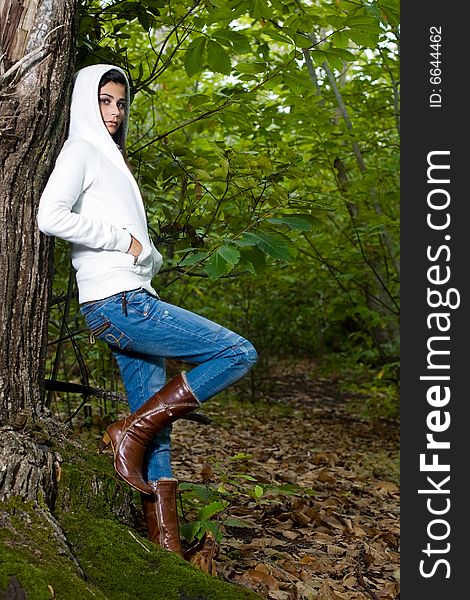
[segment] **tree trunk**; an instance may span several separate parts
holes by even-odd
[[[30,416],[34,419],[42,412],[44,368],[47,343],[47,328],[51,290],[53,241],[39,233],[36,222],[38,200],[65,136],[74,60],[77,0],[0,0],[0,187],[2,191],[0,203],[0,364],[0,423],[13,423]]]
[[[20,498],[22,503],[32,503],[56,536],[61,537],[61,552],[68,547],[48,508],[53,505],[57,492],[57,474],[61,469],[58,455],[49,451],[49,444],[42,441],[38,418],[43,416],[44,372],[52,275],[53,241],[40,234],[36,222],[39,198],[64,138],[73,69],[77,5],[76,0],[0,0],[0,328],[0,501],[4,507],[9,499]],[[16,582],[12,580],[6,594],[18,592]],[[1,516],[2,523],[8,523],[9,513],[5,510]],[[36,426],[25,427],[28,421]]]

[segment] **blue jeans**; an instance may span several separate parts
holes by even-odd
[[[237,334],[199,315],[167,303],[141,289],[117,294],[101,300],[82,304],[80,309],[91,331],[110,346],[119,365],[131,412],[136,410],[166,383],[165,359],[174,358],[195,365],[184,375],[194,396],[201,404],[244,376],[257,361],[257,353],[251,343]],[[172,477],[171,458],[171,425],[157,433],[149,446],[143,468],[143,477],[148,481],[155,481],[164,477]]]

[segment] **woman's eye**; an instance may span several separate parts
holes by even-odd
[[[125,103],[121,102],[122,103],[118,103],[118,108],[121,110],[125,110]]]

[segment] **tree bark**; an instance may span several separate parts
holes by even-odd
[[[47,342],[47,327],[51,294],[53,241],[40,234],[36,222],[39,198],[63,141],[66,129],[74,59],[77,0],[0,0],[0,187],[2,191],[0,202],[0,363],[0,423],[10,423],[22,415],[35,419],[42,412],[44,371]]]

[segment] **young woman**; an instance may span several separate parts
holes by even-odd
[[[162,257],[149,237],[146,216],[139,188],[127,164],[125,145],[129,111],[129,83],[121,68],[100,64],[84,68],[75,75],[68,136],[41,197],[37,225],[47,235],[59,237],[71,243],[71,255],[78,285],[80,308],[93,335],[103,340],[110,346],[118,363],[130,406],[130,415],[107,427],[103,442],[112,446],[115,468],[120,477],[140,492],[150,538],[163,547],[182,555],[176,504],[177,483],[171,468],[171,427],[175,420],[198,408],[201,404],[245,375],[256,362],[257,354],[252,344],[235,333],[194,313],[167,303],[160,299],[152,286],[152,279],[162,265]],[[166,358],[176,358],[196,366],[166,383],[165,362]]]

